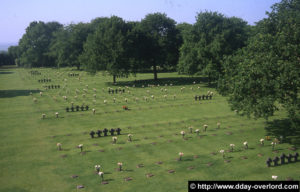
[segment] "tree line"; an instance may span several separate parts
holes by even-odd
[[[156,81],[159,70],[175,70],[179,73],[193,75],[206,75],[210,83],[215,85],[220,93],[228,96],[231,107],[240,113],[250,116],[267,118],[280,108],[285,108],[288,112],[290,118],[294,122],[298,119],[300,106],[299,97],[300,69],[300,0],[284,0],[271,6],[271,12],[267,12],[267,18],[263,19],[252,26],[240,18],[234,17],[227,17],[220,13],[207,11],[197,13],[195,24],[182,23],[178,24],[164,13],[155,13],[146,15],[141,21],[133,22],[127,22],[117,16],[97,18],[88,23],[72,24],[65,26],[57,22],[33,22],[27,27],[26,32],[20,40],[18,46],[9,47],[8,53],[19,67],[54,67],[75,66],[79,69],[83,69],[92,73],[102,70],[108,71],[112,76],[115,83],[117,76],[132,74],[146,70],[152,70]]]

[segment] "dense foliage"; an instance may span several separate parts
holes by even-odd
[[[94,73],[98,70],[108,70],[111,75],[113,75],[113,80],[115,83],[117,75],[121,75],[128,74],[130,69],[129,60],[130,59],[127,48],[128,42],[127,36],[128,30],[128,26],[123,19],[115,16],[105,19],[100,23],[98,25],[94,33],[89,35],[84,45],[84,52],[80,57],[80,61],[86,70]]]
[[[209,78],[209,80],[216,80],[225,73],[222,64],[224,56],[231,55],[238,49],[244,46],[248,37],[249,31],[246,22],[241,19],[235,17],[229,18],[215,12],[202,12],[198,14],[196,23],[192,27],[188,27],[187,29],[183,34],[183,44],[180,51],[180,57],[178,67],[179,72],[190,74],[192,75],[201,73],[206,74]]]
[[[20,54],[19,63],[20,66],[31,67],[47,67],[54,66],[55,61],[55,57],[54,57],[49,54],[51,41],[54,39],[54,33],[60,29],[63,26],[57,22],[51,22],[47,23],[41,22],[31,22],[29,26],[26,28],[26,32],[20,40],[19,43]]]
[[[5,65],[14,65],[15,61],[14,62],[14,57],[9,54],[6,52],[0,52],[0,66]]]
[[[295,123],[299,120],[300,104],[299,94],[300,80],[300,0],[283,0],[282,2],[272,6],[272,12],[268,13],[268,18],[261,21],[257,24],[255,34],[249,41],[249,45],[232,56],[227,57],[225,64],[226,73],[224,78],[219,80],[219,88],[222,93],[229,94],[230,98],[229,101],[234,109],[238,110],[245,114],[249,115],[253,114],[256,117],[263,117],[267,118],[272,115],[277,108],[284,107],[288,112],[291,120]]]
[[[157,77],[157,66],[162,67],[172,66],[176,66],[178,58],[179,52],[178,50],[179,46],[179,32],[176,28],[176,23],[173,19],[169,18],[164,14],[159,13],[149,14],[141,21],[141,31],[145,34],[146,38],[143,44],[143,51],[144,61],[145,65],[141,67],[153,67],[154,78],[156,81]]]

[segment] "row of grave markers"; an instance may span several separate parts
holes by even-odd
[[[95,134],[99,135],[98,136],[98,137],[102,137],[101,136],[103,132],[103,136],[108,136],[108,132],[110,132],[111,136],[114,136],[115,131],[117,134],[118,135],[120,135],[121,129],[119,128],[113,129],[113,128],[109,130],[106,128],[104,128],[102,132],[102,130],[97,130],[96,132],[92,131],[89,133],[92,139],[93,137],[94,139]]]
[[[30,71],[29,73],[32,75],[41,75],[41,72],[37,71]]]
[[[39,79],[38,82],[41,83],[47,82],[51,82],[51,79],[49,78],[47,79]]]
[[[125,93],[125,89],[114,89],[116,90],[112,89],[109,89],[108,92],[109,94],[113,94],[116,93],[117,95],[118,91],[120,93]]]
[[[60,85],[47,85],[43,86],[45,89],[59,89],[60,87]]]
[[[195,98],[195,101],[200,100],[201,100],[202,97],[202,101],[203,100],[207,99],[206,100],[210,99],[211,100],[212,99],[212,95],[204,95],[200,96],[202,95],[197,96],[197,95],[193,98]]]
[[[70,73],[67,75],[70,77],[78,77],[79,75],[80,74]]]
[[[280,159],[280,164],[282,165],[286,163],[290,163],[292,162],[292,158],[294,158],[294,162],[297,162],[298,161],[298,157],[299,155],[297,151],[295,154],[296,155],[288,154],[290,155],[286,155],[283,153],[280,157],[280,158],[277,156],[273,158],[275,159],[268,158],[266,162],[267,166],[270,167],[272,162],[274,163],[274,166],[278,166],[279,165],[279,161]],[[287,162],[285,162],[285,159],[287,159]]]
[[[69,108],[70,107],[66,107],[66,112],[72,112],[79,111],[80,108],[82,110],[80,111],[88,111],[89,110],[89,106],[88,105],[84,106],[83,105],[80,107],[78,105],[75,107],[73,106]]]

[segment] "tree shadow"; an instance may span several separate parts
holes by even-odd
[[[11,74],[15,72],[7,71],[0,71],[0,74]]]
[[[114,179],[106,179],[103,181],[114,181]]]
[[[282,137],[282,143],[288,143],[295,146],[295,147],[299,147],[300,145],[300,118],[298,118],[298,119],[294,121],[294,125],[289,119],[279,119],[269,122],[267,122],[267,126],[265,128],[266,131],[268,136],[272,136],[280,140],[281,142],[281,135]]]
[[[166,84],[170,85],[171,84],[175,85],[173,86],[177,86],[182,85],[180,86],[187,85],[193,85],[193,82],[196,82],[197,84],[202,83],[208,84],[205,86],[213,88],[217,85],[213,84],[209,84],[208,82],[208,78],[206,77],[172,77],[170,78],[160,78],[157,80],[156,81],[152,79],[137,80],[131,81],[121,81],[117,82],[116,86],[131,86],[131,88],[134,84],[136,88],[141,88],[144,86],[142,85],[147,86],[148,84],[152,85],[156,85],[158,84],[162,86],[163,86]],[[114,86],[115,84],[111,82],[106,82],[106,84],[110,86]]]
[[[0,90],[0,98],[7,98],[21,96],[29,96],[30,94],[30,92],[35,93],[41,92],[38,90]]]
[[[21,188],[15,187],[11,187],[13,188],[6,188],[2,191],[9,192],[30,192],[28,190]]]

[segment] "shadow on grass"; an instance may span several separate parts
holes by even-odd
[[[300,118],[298,118],[292,125],[292,123],[289,119],[285,119],[270,121],[272,122],[267,122],[267,126],[265,128],[266,131],[268,136],[272,136],[280,140],[281,136],[282,136],[282,143],[288,143],[296,147],[300,147]]]
[[[104,179],[104,181],[114,181],[114,179]]]
[[[30,192],[28,190],[16,187],[12,187],[14,188],[7,188],[2,191],[9,192]]]
[[[210,87],[212,88],[216,86],[215,84],[208,84],[208,78],[206,77],[173,77],[171,78],[160,78],[156,81],[152,79],[148,79],[131,81],[123,81],[117,82],[117,86],[131,86],[131,88],[134,84],[136,88],[142,88],[143,85],[146,86],[149,84],[154,85],[160,84],[158,85],[163,86],[166,84],[170,85],[171,84],[175,85],[173,86],[186,85],[193,85],[194,80],[197,84],[202,83],[206,83],[208,87]],[[110,86],[111,86],[115,85],[111,82],[107,82],[106,84]]]
[[[29,96],[30,94],[30,92],[35,93],[41,92],[38,90],[0,90],[0,98],[7,98],[21,96]]]
[[[191,158],[183,158],[182,162],[183,161],[193,161],[195,159]]]
[[[0,71],[0,74],[11,74],[15,72],[7,71]]]

